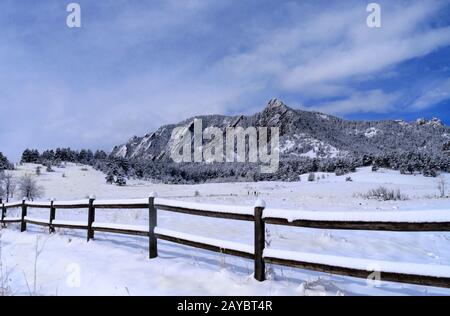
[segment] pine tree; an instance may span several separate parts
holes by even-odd
[[[125,186],[126,184],[126,179],[122,176],[118,176],[115,182],[117,184],[115,185],[121,186]]]
[[[12,169],[12,165],[4,155],[0,152],[0,172],[4,170],[11,169]]]
[[[115,180],[114,175],[112,173],[108,173],[106,177],[105,176],[106,182],[106,183],[111,184],[113,184]]]

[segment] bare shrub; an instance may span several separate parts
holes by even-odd
[[[5,193],[3,176],[0,172],[0,199],[1,199],[6,195]]]
[[[408,200],[407,196],[402,194],[399,189],[395,190],[390,190],[385,187],[381,186],[377,188],[369,190],[366,194],[362,194],[362,197],[366,199],[382,201],[401,201]]]
[[[438,188],[440,195],[441,198],[444,198],[446,195],[447,182],[444,176],[442,175],[440,176],[439,177],[437,181],[438,183]]]
[[[14,197],[14,195],[16,187],[16,182],[17,182],[13,176],[12,173],[6,172],[0,175],[0,186],[3,185],[3,189],[4,193],[3,195],[6,199],[6,202],[9,202],[9,199]]]
[[[35,180],[29,175],[25,175],[20,178],[18,182],[18,186],[19,190],[23,197],[27,199],[32,201],[35,199],[43,196],[44,192],[43,188],[37,184],[36,180]]]
[[[25,273],[24,274],[25,280],[29,293],[30,296],[38,296],[38,284],[37,280],[38,276],[38,260],[45,247],[45,242],[41,244],[40,243],[40,236],[36,236],[36,240],[34,250],[33,274],[32,277],[33,278],[32,282],[33,282],[31,286],[29,281]]]

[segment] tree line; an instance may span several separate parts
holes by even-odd
[[[169,161],[159,161],[140,159],[128,159],[112,155],[100,150],[94,152],[90,150],[73,150],[69,148],[58,148],[54,150],[47,150],[40,154],[38,150],[27,149],[22,153],[21,163],[37,163],[47,166],[47,171],[51,171],[52,166],[59,166],[63,162],[70,162],[88,165],[105,173],[106,182],[121,185],[126,185],[126,178],[149,179],[167,183],[182,183],[186,184],[210,182],[261,181],[299,181],[299,175],[314,172],[330,172],[340,176],[353,172],[359,167],[371,166],[375,173],[379,168],[398,170],[403,174],[421,173],[425,176],[434,177],[438,176],[440,172],[450,172],[450,156],[422,151],[393,151],[388,153],[375,155],[351,153],[345,157],[327,158],[292,157],[281,157],[279,169],[276,173],[268,174],[260,173],[258,164],[252,163],[177,163]]]

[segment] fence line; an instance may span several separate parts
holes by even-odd
[[[158,239],[198,248],[250,259],[254,261],[254,278],[259,281],[265,281],[265,264],[269,263],[359,278],[367,278],[375,272],[378,272],[381,280],[450,288],[450,266],[418,264],[406,264],[383,261],[376,261],[382,271],[375,271],[366,265],[371,260],[338,257],[282,251],[271,249],[265,249],[265,224],[322,229],[412,232],[450,231],[450,212],[422,213],[424,219],[418,220],[417,212],[404,212],[406,220],[397,220],[397,216],[383,218],[387,213],[379,213],[371,218],[348,213],[343,216],[315,217],[307,212],[295,212],[296,216],[292,217],[292,211],[266,209],[264,201],[258,200],[254,208],[231,206],[221,206],[168,200],[156,198],[156,194],[151,194],[148,198],[129,200],[96,200],[93,196],[86,200],[68,201],[31,202],[24,200],[20,202],[3,203],[0,198],[1,212],[1,223],[5,228],[7,224],[20,223],[21,232],[27,231],[27,224],[49,227],[49,233],[54,233],[56,228],[64,228],[86,230],[88,242],[95,237],[95,232],[104,232],[149,237],[149,259],[158,257]],[[157,227],[158,210],[207,217],[254,222],[254,245],[252,246],[161,229]],[[95,223],[96,209],[147,209],[149,213],[149,227],[129,225]],[[87,209],[87,222],[56,220],[56,209]],[[28,208],[49,209],[49,220],[35,219],[28,216]],[[7,210],[21,208],[21,218],[7,217]]]

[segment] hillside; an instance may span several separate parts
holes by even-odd
[[[190,118],[177,124],[163,126],[157,130],[142,137],[135,136],[125,144],[115,147],[110,157],[117,160],[114,167],[102,168],[104,172],[155,179],[172,183],[196,183],[212,181],[228,182],[239,181],[259,181],[270,180],[297,181],[299,174],[320,171],[346,174],[359,167],[372,165],[399,170],[403,173],[420,172],[427,176],[435,176],[441,171],[450,172],[449,150],[450,146],[450,128],[435,117],[431,120],[419,119],[415,122],[408,122],[400,120],[390,121],[352,121],[321,113],[292,109],[279,100],[273,98],[261,112],[250,116],[231,116],[213,115]],[[260,171],[260,163],[248,163],[248,143],[246,162],[236,163],[174,163],[170,154],[180,150],[180,145],[170,139],[174,129],[183,128],[183,133],[192,132],[195,128],[195,119],[201,119],[203,132],[215,126],[221,131],[223,139],[226,139],[226,130],[230,127],[241,127],[245,130],[249,127],[278,127],[280,136],[279,149],[279,165],[276,172],[268,174]],[[204,138],[201,147],[206,147],[210,144]],[[192,152],[196,149],[194,141]]]

